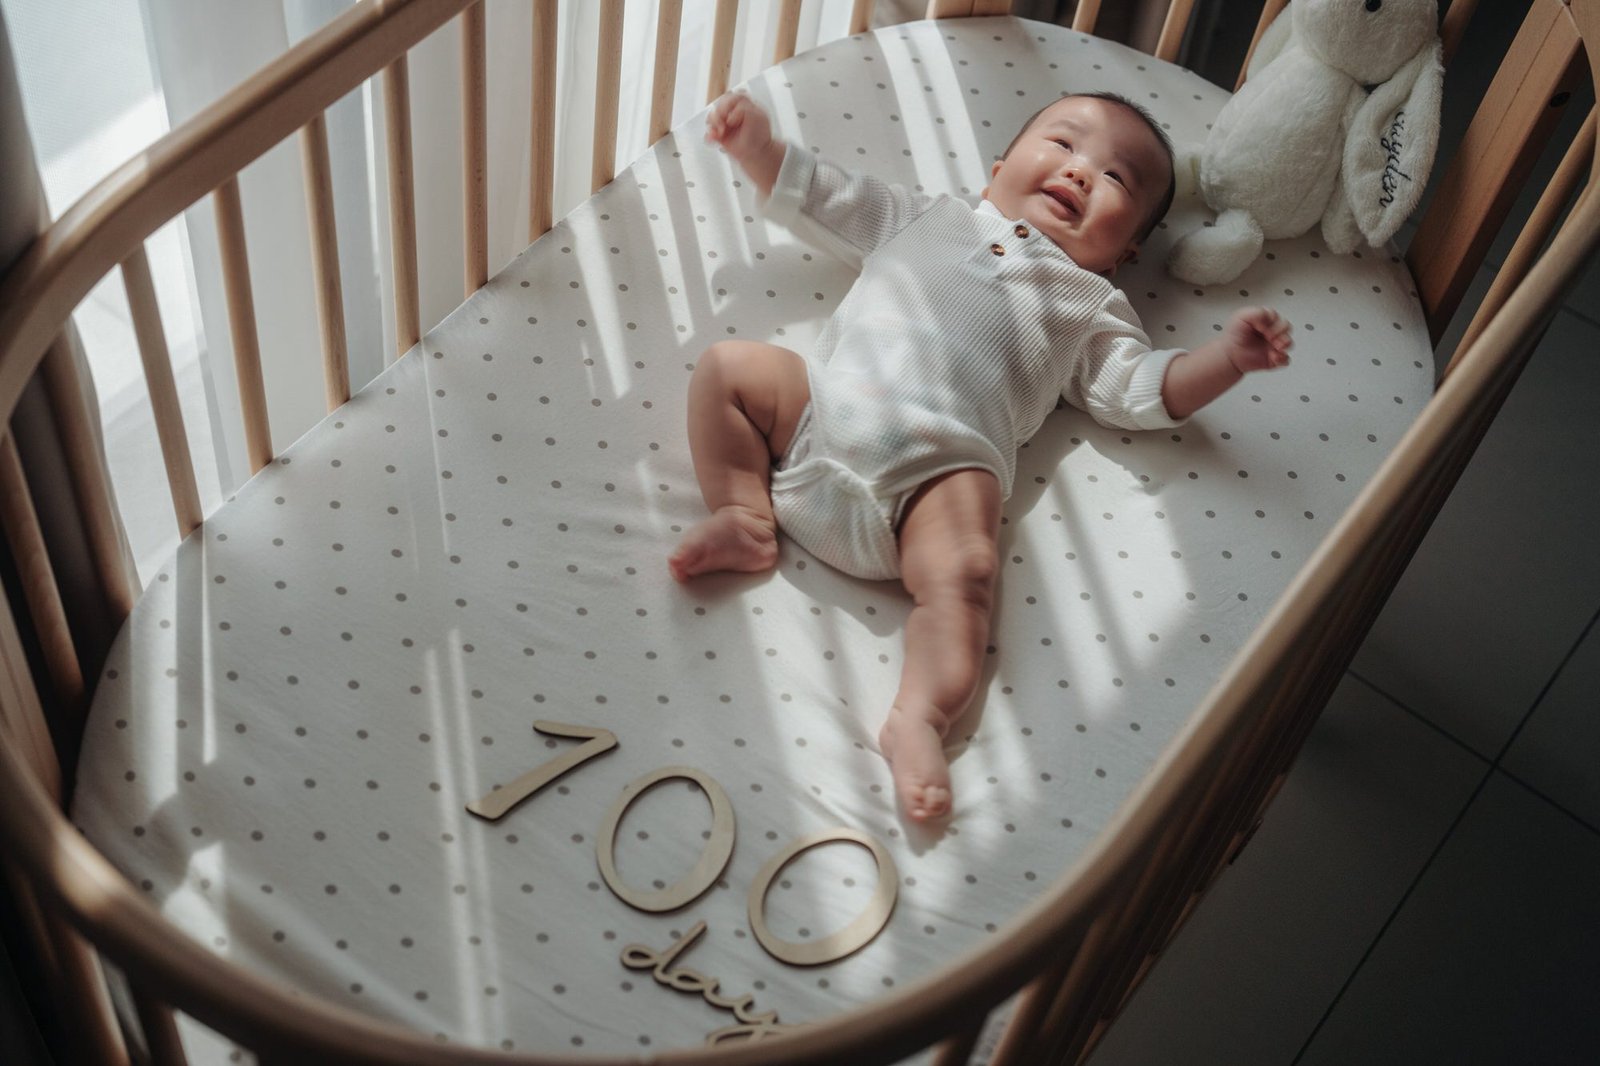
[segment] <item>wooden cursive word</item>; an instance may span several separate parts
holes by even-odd
[[[704,921],[697,921],[690,930],[662,952],[637,944],[626,945],[619,960],[629,969],[650,970],[656,982],[681,992],[700,993],[709,1005],[732,1012],[741,1024],[718,1030],[709,1035],[707,1043],[711,1045],[738,1040],[753,1042],[798,1029],[803,1026],[779,1024],[776,1011],[752,1013],[753,996],[748,993],[734,1000],[719,994],[720,980],[686,968],[673,969],[672,964],[704,934],[707,928]]]

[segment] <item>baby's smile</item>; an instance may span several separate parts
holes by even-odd
[[[1047,185],[1041,192],[1054,206],[1064,218],[1077,218],[1083,214],[1083,196],[1072,185],[1057,185]]]

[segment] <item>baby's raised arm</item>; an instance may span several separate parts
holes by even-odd
[[[741,93],[730,93],[722,96],[712,105],[707,120],[706,141],[720,146],[730,155],[757,186],[763,198],[768,197],[776,181],[786,153],[786,144],[772,137],[770,120],[764,111],[753,99]]]
[[[1176,420],[1184,419],[1219,396],[1249,372],[1277,368],[1288,364],[1292,340],[1290,324],[1270,308],[1258,307],[1237,311],[1229,321],[1221,336],[1170,361],[1163,381],[1162,399],[1170,416]]]

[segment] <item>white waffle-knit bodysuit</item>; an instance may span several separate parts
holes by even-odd
[[[905,502],[917,486],[942,473],[973,467],[992,471],[1009,498],[1018,451],[1062,398],[1106,425],[1139,430],[1176,426],[1160,398],[1163,376],[1177,350],[1153,351],[1123,293],[1103,277],[1078,266],[1064,251],[1029,225],[1006,219],[986,200],[976,208],[949,196],[929,196],[842,169],[790,144],[763,214],[861,269],[860,276],[827,323],[807,361],[811,400],[793,444],[771,480],[778,526],[823,561],[861,577],[881,579],[899,576],[895,529]]]

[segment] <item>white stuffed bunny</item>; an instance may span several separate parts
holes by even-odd
[[[1256,259],[1265,240],[1300,236],[1319,222],[1328,247],[1340,255],[1354,250],[1362,238],[1376,247],[1390,239],[1420,199],[1437,145],[1443,75],[1436,0],[1293,0],[1263,34],[1239,92],[1222,108],[1199,155],[1179,159],[1180,190],[1187,172],[1218,216],[1214,225],[1185,235],[1174,245],[1167,264],[1173,276],[1199,285],[1232,281]]]

